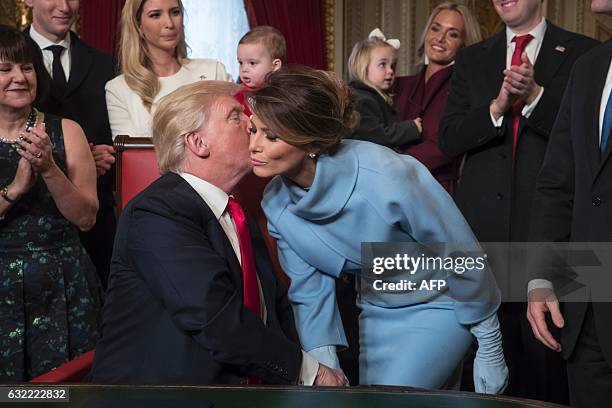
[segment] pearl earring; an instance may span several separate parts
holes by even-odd
[[[317,158],[317,154],[312,152],[308,154],[308,156],[309,158],[314,160],[315,159]]]

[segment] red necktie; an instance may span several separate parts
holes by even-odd
[[[261,306],[257,276],[248,224],[246,217],[240,205],[234,198],[230,197],[226,209],[234,221],[236,227],[239,243],[241,255],[241,263],[243,274],[243,291],[244,295],[243,300],[244,305],[255,314],[261,317]]]
[[[522,65],[522,54],[528,44],[533,38],[533,36],[529,34],[525,34],[527,35],[515,36],[512,41],[515,42],[515,48],[511,60],[511,66],[518,66]],[[512,106],[513,141],[513,159],[515,153],[518,137],[518,131],[521,114],[524,104],[522,100],[516,100]]]
[[[253,251],[246,216],[238,202],[230,196],[228,202],[226,209],[234,221],[238,237],[241,255],[241,264],[243,275],[243,302],[246,307],[261,318],[261,307],[256,268],[253,255]],[[250,376],[246,378],[246,384],[261,384],[261,379]]]

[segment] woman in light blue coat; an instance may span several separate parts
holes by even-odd
[[[359,274],[368,267],[362,259],[362,242],[421,243],[431,248],[478,247],[473,234],[451,199],[424,166],[410,156],[398,155],[391,150],[368,142],[344,140],[358,120],[351,91],[343,83],[327,73],[306,68],[292,68],[269,75],[266,87],[253,94],[250,103],[253,111],[250,150],[255,175],[263,177],[276,176],[267,187],[262,204],[271,235],[277,239],[280,264],[291,279],[289,293],[302,346],[324,364],[338,368],[336,349],[347,344],[335,297],[335,278],[347,271]],[[474,365],[476,391],[499,394],[507,383],[507,369],[504,361],[496,312],[500,302],[499,291],[487,267],[448,275],[447,286],[439,290],[407,291],[379,291],[386,275],[361,274],[357,281],[360,335],[360,383],[365,384],[401,385],[434,388],[444,387],[460,364],[475,335],[480,343]],[[420,268],[417,277],[427,280],[441,275]],[[449,259],[451,250],[441,248],[435,255]]]

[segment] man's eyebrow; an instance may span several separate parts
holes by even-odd
[[[234,106],[229,112],[227,116],[227,118],[228,118],[234,114],[234,113],[238,113],[239,114],[243,112],[243,110],[242,106]]]

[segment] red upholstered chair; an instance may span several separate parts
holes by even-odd
[[[125,135],[118,135],[115,139],[114,144],[117,155],[116,170],[116,184],[117,188],[116,197],[119,213],[131,199],[160,176],[159,170],[155,153],[154,146],[150,138],[146,137],[132,137]]]
[[[63,364],[56,368],[33,379],[29,382],[42,383],[56,383],[81,382],[91,369],[95,352],[95,350],[91,350],[74,359]]]

